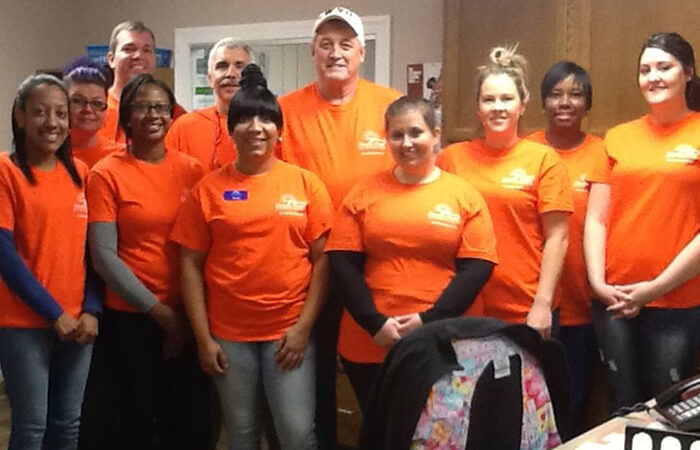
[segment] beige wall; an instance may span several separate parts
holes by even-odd
[[[37,69],[59,67],[79,52],[82,44],[77,30],[76,13],[68,10],[65,5],[74,3],[69,0],[0,0],[0,65],[2,74],[0,80],[0,150],[10,149],[11,139],[10,110],[18,84]]]
[[[338,4],[351,8],[360,15],[390,15],[392,20],[392,38],[391,85],[405,92],[406,64],[418,62],[433,62],[441,60],[442,46],[442,0],[344,0],[337,3],[326,0],[267,0],[260,2],[245,0],[210,0],[199,2],[188,0],[122,0],[118,1],[92,0],[0,0],[0,59],[3,63],[3,80],[0,91],[0,148],[8,149],[11,141],[9,111],[17,84],[27,75],[39,67],[59,67],[72,57],[82,53],[86,44],[106,44],[113,25],[123,20],[140,19],[154,30],[158,47],[173,48],[175,28],[312,19],[320,12]]]

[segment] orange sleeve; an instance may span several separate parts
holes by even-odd
[[[174,121],[171,125],[166,135],[165,141],[165,145],[167,149],[171,149],[181,151],[181,127],[179,121]]]
[[[609,183],[611,173],[614,162],[609,156],[605,147],[602,141],[598,141],[595,150],[595,160],[591,165],[590,172],[587,177],[587,181],[594,183]]]
[[[4,228],[10,230],[14,230],[15,224],[14,197],[14,190],[7,176],[7,167],[0,167],[0,228]]]
[[[362,233],[360,222],[360,213],[353,204],[353,195],[357,190],[357,185],[348,195],[339,209],[335,217],[329,238],[326,244],[326,250],[352,251],[363,252]]]
[[[542,169],[537,189],[538,198],[537,205],[539,213],[555,211],[573,212],[573,194],[572,185],[565,167],[563,163],[557,155],[552,151],[548,151],[543,160]]]
[[[436,161],[436,165],[447,172],[451,173],[455,173],[454,165],[452,163],[452,159],[450,156],[451,151],[448,146],[448,148],[444,149],[439,153]]]
[[[211,242],[211,238],[204,214],[200,196],[200,186],[196,186],[181,206],[176,219],[169,235],[169,239],[179,244],[184,247],[201,252],[208,252]]]
[[[117,213],[118,207],[114,189],[111,183],[106,179],[101,172],[91,171],[88,176],[87,181],[86,194],[88,205],[88,223],[101,222],[117,222]]]
[[[604,139],[604,146],[605,152],[607,156],[607,165],[604,170],[605,170],[606,179],[610,179],[614,167],[617,163],[617,156],[611,148],[615,148],[616,135],[620,133],[611,132],[609,131],[606,135]]]
[[[325,187],[319,178],[309,172],[307,175],[309,207],[308,219],[304,237],[307,243],[313,242],[329,230],[333,217],[333,206],[329,195]]]
[[[474,258],[487,260],[496,263],[498,262],[496,250],[496,239],[492,221],[488,208],[485,201],[478,192],[474,192],[475,198],[471,203],[471,211],[468,211],[468,216],[462,231],[459,247],[457,253],[457,258]]]

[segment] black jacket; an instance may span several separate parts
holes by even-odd
[[[461,369],[452,346],[452,340],[484,337],[497,333],[506,336],[538,360],[543,371],[550,394],[560,437],[565,440],[571,437],[569,378],[563,349],[557,341],[543,340],[536,331],[525,325],[508,325],[498,319],[460,317],[430,323],[421,327],[397,343],[388,353],[372,388],[360,435],[360,448],[370,450],[394,450],[409,449],[416,425],[434,383],[450,372]],[[513,401],[521,398],[520,358],[516,354],[510,358],[514,376],[498,379],[493,378],[493,363],[489,364],[478,381],[472,401],[467,449],[509,450],[519,448],[522,417],[522,401]]]

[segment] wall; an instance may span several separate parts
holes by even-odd
[[[10,109],[19,83],[38,68],[51,68],[60,67],[71,58],[79,54],[84,46],[77,27],[78,9],[72,10],[66,6],[76,4],[68,0],[0,0],[0,61],[2,61],[2,74],[0,80],[0,150],[10,149],[11,140]]]
[[[442,0],[350,0],[338,1],[320,0],[267,0],[261,3],[244,0],[209,0],[205,2],[193,2],[189,0],[122,0],[118,1],[72,0],[0,0],[0,59],[4,64],[0,93],[0,115],[0,149],[8,149],[11,142],[9,110],[18,82],[39,67],[59,67],[72,57],[82,53],[86,44],[106,44],[113,25],[125,20],[136,19],[144,21],[155,32],[158,47],[173,48],[174,28],[185,27],[313,19],[319,12],[341,3],[361,15],[390,15],[392,19],[392,86],[405,92],[405,79],[406,65],[415,62],[432,62],[441,60],[442,46]]]

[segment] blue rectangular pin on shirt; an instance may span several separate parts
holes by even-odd
[[[223,194],[224,201],[243,201],[248,199],[248,190],[226,190]]]

